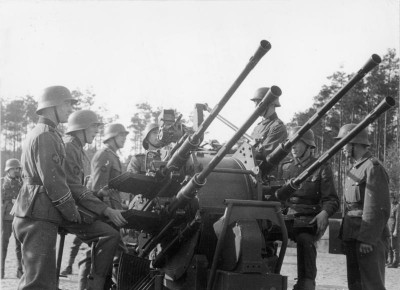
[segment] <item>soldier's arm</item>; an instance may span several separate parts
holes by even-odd
[[[44,134],[39,135],[33,147],[34,156],[38,174],[42,182],[48,196],[52,202],[53,206],[69,221],[75,222],[80,221],[80,217],[70,190],[66,182],[66,177],[64,167],[65,152],[62,144],[57,142],[51,134],[44,133]]]
[[[377,242],[381,237],[383,231],[386,225],[387,219],[389,215],[390,208],[386,207],[390,205],[389,198],[389,192],[387,175],[384,169],[381,165],[373,165],[367,169],[364,200],[364,205],[361,226],[357,240],[370,245],[375,246]]]
[[[67,183],[72,193],[73,197],[78,204],[98,214],[99,215],[103,214],[107,206],[107,205],[94,195],[92,191],[91,191],[83,185],[83,181],[82,179],[83,175],[82,160],[79,160],[79,154],[71,143],[66,143],[65,150],[66,148],[66,159],[65,168],[67,179]]]
[[[320,187],[321,192],[322,210],[325,210],[328,214],[328,216],[332,216],[336,212],[337,212],[340,206],[340,202],[334,185],[334,180],[332,170],[330,164],[325,164],[321,170],[321,189]]]
[[[263,156],[264,158],[270,154],[276,147],[287,139],[287,131],[285,125],[282,123],[278,123],[278,124],[272,127],[270,132],[267,135],[262,143],[263,151]]]
[[[139,174],[141,169],[140,163],[139,159],[135,156],[133,156],[130,161],[127,168],[127,171],[129,171],[133,173]]]

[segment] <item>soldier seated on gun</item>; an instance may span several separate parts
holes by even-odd
[[[334,185],[333,177],[331,168],[329,164],[323,164],[313,175],[309,177],[291,197],[286,202],[288,208],[287,217],[286,215],[289,237],[297,242],[297,263],[298,281],[294,288],[297,290],[315,290],[315,280],[317,271],[316,266],[316,259],[317,255],[315,243],[324,233],[328,225],[328,217],[334,214],[339,209],[339,200]],[[308,130],[293,146],[291,151],[293,158],[288,161],[281,164],[280,172],[282,179],[289,180],[298,176],[310,165],[317,159],[313,157],[312,150],[316,148],[313,131]],[[294,127],[289,133],[289,138],[295,134],[301,127]]]
[[[6,177],[1,178],[1,197],[2,201],[1,208],[1,242],[2,246],[1,261],[1,279],[3,279],[5,274],[5,262],[7,254],[8,246],[10,237],[12,233],[12,225],[13,215],[9,214],[15,202],[15,200],[22,185],[21,172],[21,165],[18,159],[7,159],[5,166]],[[21,243],[16,239],[15,251],[17,259],[17,271],[16,275],[18,279],[23,275],[22,264]]]
[[[99,199],[84,185],[85,175],[89,172],[84,172],[84,168],[89,168],[88,164],[90,162],[83,148],[87,144],[91,144],[97,134],[100,123],[97,116],[93,111],[87,110],[81,110],[71,114],[68,120],[68,129],[64,138],[66,153],[66,160],[65,167],[67,182],[73,196],[80,208],[83,224],[69,223],[64,223],[62,226],[69,232],[74,234],[81,240],[89,245],[94,243],[92,256],[96,258],[92,262],[92,268],[91,279],[80,279],[80,289],[102,289],[106,279],[110,272],[113,259],[121,237],[118,231],[112,226],[99,219],[87,219],[85,213],[89,213],[90,216],[107,217],[115,226],[120,227],[127,222],[122,216],[120,210],[113,209]]]

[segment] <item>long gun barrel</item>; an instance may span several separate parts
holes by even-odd
[[[281,94],[280,88],[276,86],[272,86],[263,99],[258,105],[255,110],[252,114],[247,120],[237,131],[231,139],[219,150],[216,155],[203,170],[199,173],[193,176],[191,180],[180,190],[168,208],[168,212],[172,213],[182,206],[186,204],[186,202],[192,199],[200,188],[206,183],[206,179],[209,174],[213,171],[218,164],[248,129],[257,119],[262,112],[265,111],[269,104],[276,100]]]
[[[218,119],[233,130],[236,131],[238,130],[238,127],[233,124],[221,115],[217,115],[217,119]],[[253,140],[253,138],[249,135],[245,133],[244,132],[243,137],[244,137],[250,142],[254,141]],[[204,107],[206,111],[210,112],[213,110],[207,105],[209,104],[204,104]]]
[[[355,136],[375,120],[383,113],[395,105],[395,100],[391,97],[386,97],[376,108],[367,115],[363,121],[362,121],[348,133],[345,137],[341,139],[332,147],[319,158],[296,178],[291,180],[281,188],[277,190],[275,194],[278,199],[283,200],[287,199],[298,189],[300,184],[305,181],[308,177],[312,175],[314,171],[318,169],[324,163],[340,150]]]
[[[272,153],[267,156],[260,166],[261,169],[264,174],[267,174],[272,171],[274,167],[278,165],[288,154],[292,146],[314,125],[325,115],[327,111],[333,107],[349,90],[369,72],[381,62],[381,58],[377,55],[373,54],[367,62],[352,78],[345,86],[341,89],[322,107],[289,139],[284,143],[280,144]]]
[[[248,63],[244,69],[232,85],[228,90],[220,101],[214,108],[210,114],[204,122],[202,122],[197,131],[187,138],[186,139],[181,146],[177,149],[168,162],[166,166],[167,171],[172,169],[176,170],[181,168],[186,162],[190,152],[198,147],[207,129],[225,105],[233,94],[250,72],[256,65],[259,61],[271,48],[271,44],[265,40],[260,41],[260,45],[255,53],[250,59]]]

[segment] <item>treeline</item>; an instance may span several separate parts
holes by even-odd
[[[371,149],[375,155],[383,162],[388,170],[391,181],[390,185],[392,191],[398,192],[399,188],[400,166],[400,162],[399,158],[400,152],[400,137],[399,84],[399,60],[394,49],[389,49],[383,57],[380,65],[369,73],[364,79],[359,82],[312,128],[316,136],[317,150],[317,154],[324,152],[330,148],[335,142],[334,136],[337,136],[339,129],[343,124],[352,123],[358,123],[364,119],[385,97],[390,96],[396,100],[396,106],[392,109],[388,111],[372,124],[368,128],[370,135]],[[329,84],[323,86],[318,94],[314,98],[314,103],[312,107],[304,112],[296,113],[292,120],[288,125],[291,126],[303,124],[337,92],[341,88],[350,80],[353,75],[338,71],[329,76]],[[336,154],[331,161],[336,177],[339,194],[341,192],[346,166],[346,161],[341,154]]]

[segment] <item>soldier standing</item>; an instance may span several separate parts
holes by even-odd
[[[285,141],[287,137],[287,132],[286,127],[282,121],[278,117],[276,113],[276,108],[281,106],[278,97],[276,101],[272,102],[267,108],[260,116],[264,119],[259,123],[258,123],[251,135],[255,142],[253,145],[256,151],[256,160],[264,160],[277,146]],[[269,87],[262,87],[256,90],[254,97],[251,100],[255,102],[255,106],[261,101],[269,90]]]
[[[391,209],[388,223],[390,236],[390,241],[388,257],[388,261],[387,268],[397,268],[399,264],[399,242],[398,235],[400,231],[400,213],[399,204],[395,194],[393,192],[391,198],[392,200],[391,205]]]
[[[75,102],[69,90],[62,86],[53,86],[45,89],[39,100],[36,113],[40,116],[38,123],[28,134],[22,148],[22,156],[21,160],[23,184],[14,206],[15,216],[13,222],[13,228],[15,236],[22,244],[22,258],[25,271],[19,282],[18,289],[46,289],[53,290],[57,288],[56,277],[56,244],[58,227],[64,220],[81,223],[80,216],[70,190],[66,182],[66,176],[64,167],[65,161],[65,150],[61,135],[57,128],[57,124],[67,122],[68,117],[72,112],[72,107]]]
[[[289,237],[296,241],[297,245],[297,268],[298,280],[294,288],[297,290],[314,290],[317,271],[316,263],[317,253],[315,244],[324,233],[329,223],[328,218],[334,214],[339,208],[339,200],[335,189],[332,171],[329,164],[324,164],[305,181],[300,187],[286,202],[288,208],[287,217],[294,222],[288,226]],[[293,158],[286,162],[282,163],[281,168],[282,179],[288,180],[296,177],[302,173],[308,166],[314,163],[318,159],[313,156],[312,151],[316,147],[313,132],[309,129],[292,147],[291,151]],[[295,127],[290,130],[289,138],[295,134],[301,127]]]
[[[348,171],[344,189],[345,211],[341,229],[340,239],[342,239],[347,262],[347,272],[348,286],[350,290],[384,290],[385,272],[385,246],[388,236],[387,222],[390,214],[390,208],[388,180],[388,176],[384,168],[376,158],[372,156],[368,149],[370,144],[368,140],[368,134],[365,129],[357,135],[342,149],[346,157],[354,161],[352,168]],[[346,124],[340,128],[337,139],[341,139],[351,131],[357,124]]]
[[[65,169],[67,177],[67,183],[71,190],[73,196],[81,208],[100,217],[107,217],[115,226],[120,227],[124,225],[126,221],[122,216],[120,211],[110,208],[90,191],[84,184],[85,178],[85,174],[84,170],[90,162],[82,147],[87,144],[91,144],[98,132],[98,127],[103,124],[99,122],[97,116],[93,111],[87,110],[80,110],[71,114],[68,120],[68,129],[64,138],[66,151],[66,158]],[[80,289],[86,289],[90,290],[103,289],[106,278],[109,273],[115,252],[120,241],[120,235],[118,231],[106,223],[98,219],[88,222],[83,218],[83,224],[66,223],[62,224],[63,228],[75,235],[81,240],[89,245],[94,243],[92,256],[96,258],[92,261],[92,271],[90,279],[79,279],[80,283]]]
[[[1,266],[1,279],[3,279],[5,274],[5,261],[10,237],[12,233],[12,225],[13,215],[9,214],[12,208],[19,191],[22,185],[21,172],[21,167],[20,163],[18,159],[8,159],[5,164],[5,168],[6,176],[1,179],[1,193],[2,197],[1,214],[1,237],[2,241]],[[21,244],[16,238],[16,246],[15,251],[18,265],[16,274],[17,278],[21,277],[23,273],[21,260],[22,256],[21,251]]]

